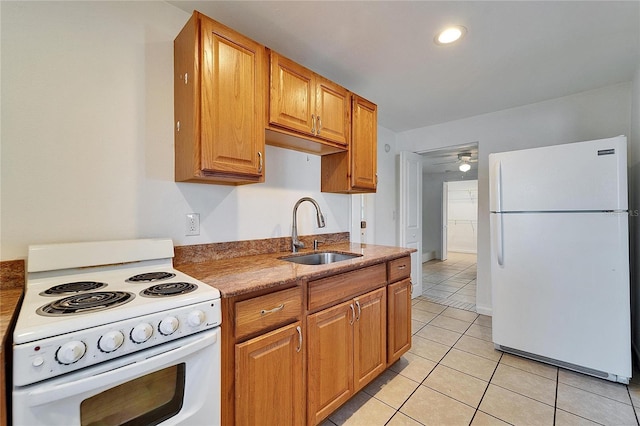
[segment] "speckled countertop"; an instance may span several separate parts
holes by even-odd
[[[0,352],[4,351],[8,329],[15,314],[23,292],[25,275],[24,260],[15,260],[13,261],[4,261],[0,262],[0,343]]]
[[[18,305],[21,296],[24,291],[20,288],[12,288],[8,289],[4,289],[0,290],[0,341],[4,341],[9,325]],[[2,345],[0,345],[0,351],[2,351]]]
[[[292,254],[287,252],[272,253],[233,258],[181,264],[177,266],[179,270],[207,284],[217,288],[221,293],[222,297],[231,297],[292,283],[301,279],[310,280],[333,274],[355,269],[397,258],[410,254],[414,249],[387,246],[351,243],[347,242],[321,246],[320,251],[331,251],[361,254],[362,256],[352,259],[324,265],[303,265],[278,259]],[[303,250],[300,254],[314,252],[309,250]]]
[[[219,289],[223,297],[231,297],[269,288],[292,283],[301,279],[307,280],[355,269],[397,258],[410,254],[414,249],[397,247],[339,242],[332,243],[329,237],[323,236],[327,244],[321,246],[321,251],[349,252],[363,255],[356,258],[325,265],[303,265],[280,260],[281,257],[291,255],[290,252],[283,251],[222,259],[206,259],[210,254],[194,252],[193,248],[207,252],[208,246],[185,246],[177,249],[186,251],[186,255],[180,256],[175,265],[177,269],[203,282]],[[8,327],[16,311],[23,291],[24,281],[24,260],[0,262],[0,341],[5,341]],[[252,241],[250,245],[267,245],[273,247],[273,240],[265,240],[263,243]],[[282,244],[276,249],[281,250],[290,245],[290,240],[283,239]],[[338,240],[346,235],[336,234],[329,236]],[[239,248],[246,252],[252,252],[243,245]],[[313,252],[304,249],[300,254]],[[231,251],[239,249],[235,246]],[[199,261],[189,261],[195,258]]]

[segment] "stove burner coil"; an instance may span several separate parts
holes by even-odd
[[[73,293],[79,293],[88,291],[95,290],[106,287],[107,285],[106,283],[93,281],[79,281],[77,282],[70,282],[56,285],[40,293],[40,295],[45,296],[55,296]]]
[[[41,307],[36,311],[39,315],[48,316],[60,316],[89,313],[103,310],[122,305],[131,301],[136,296],[132,293],[119,291],[103,291],[99,292],[92,292],[74,295],[57,300]]]
[[[189,293],[196,290],[199,287],[195,284],[184,282],[177,282],[173,283],[163,283],[154,285],[144,290],[140,294],[141,296],[152,297],[164,297],[184,294]]]
[[[166,272],[147,272],[149,273],[144,273],[133,276],[125,280],[128,282],[141,282],[145,283],[154,282],[158,281],[172,278],[176,276],[174,273]]]

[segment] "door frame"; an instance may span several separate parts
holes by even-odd
[[[417,249],[411,256],[412,299],[422,295],[422,169],[422,158],[419,154],[407,151],[401,151],[398,156],[399,185],[398,230],[399,246]],[[411,224],[412,209],[415,217]]]
[[[448,192],[448,181],[444,181],[442,189],[443,190],[442,199],[442,216],[441,239],[441,251],[440,260],[445,261],[448,257]]]

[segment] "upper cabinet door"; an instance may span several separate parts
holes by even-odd
[[[297,133],[301,136],[319,138],[345,146],[348,144],[350,127],[350,108],[349,93],[345,88],[314,73],[310,70],[272,51],[270,55],[270,79],[269,124]]]
[[[319,76],[316,76],[316,136],[325,139],[345,145],[349,142],[349,119],[350,113],[349,92],[344,88],[330,81]]]
[[[274,52],[271,53],[270,96],[270,108],[269,117],[270,123],[278,125],[307,134],[313,134],[315,130],[315,114],[314,109],[315,89],[314,74],[309,70],[288,59],[281,56]]]
[[[264,150],[263,97],[263,81],[264,47],[216,22],[203,17],[201,21],[202,52],[201,109],[201,167],[204,175],[228,173],[255,176],[262,175]]]
[[[352,137],[351,140],[351,184],[352,188],[362,190],[372,190],[375,192],[377,184],[377,109],[376,105],[358,96],[353,95]]]

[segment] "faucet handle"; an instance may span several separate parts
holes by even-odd
[[[314,251],[317,251],[318,249],[319,244],[323,243],[321,242],[316,239],[314,239],[313,243],[313,247]]]
[[[303,242],[299,240],[292,240],[292,251],[293,253],[297,253],[298,249],[306,248]]]

